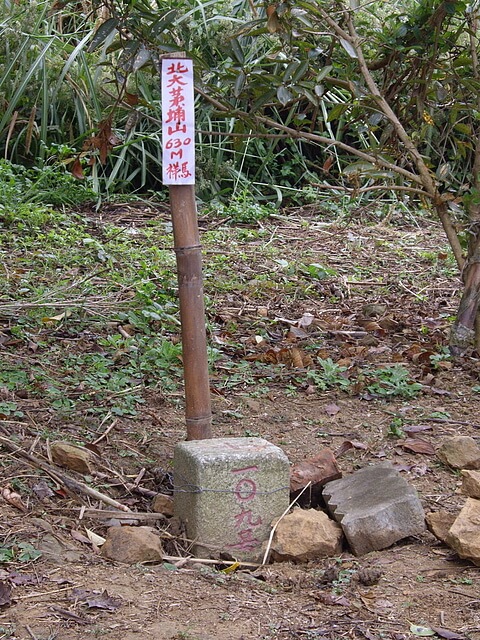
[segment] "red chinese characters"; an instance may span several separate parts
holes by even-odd
[[[258,466],[253,466],[244,468],[231,470],[238,479],[234,487],[234,495],[235,501],[238,507],[238,511],[234,516],[234,529],[237,536],[237,540],[228,546],[233,550],[250,551],[260,546],[262,542],[256,536],[255,529],[262,525],[262,520],[261,516],[255,514],[254,504],[251,504],[257,494],[257,485],[255,479],[255,475],[258,470]]]
[[[193,64],[191,60],[181,59],[164,59],[162,66],[162,115],[163,161],[163,183],[168,185],[181,184],[194,184],[195,178],[194,120]]]

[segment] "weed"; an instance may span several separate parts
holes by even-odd
[[[37,559],[42,556],[42,552],[36,549],[29,543],[18,543],[18,551],[17,560],[20,562],[29,562]]]
[[[301,272],[310,277],[317,280],[323,280],[329,278],[335,277],[339,274],[337,271],[331,268],[318,263],[312,263],[307,265],[300,265],[299,269]]]
[[[452,582],[454,584],[459,584],[472,585],[474,582],[471,578],[463,577],[455,579],[454,578],[450,578],[450,582]]]
[[[404,424],[403,418],[395,417],[390,422],[387,436],[395,438],[404,438],[405,434],[402,428]]]
[[[272,204],[261,204],[253,201],[248,191],[244,191],[232,199],[228,205],[218,202],[211,205],[210,211],[221,218],[225,218],[230,224],[252,224],[265,219],[275,213],[276,209]]]
[[[22,166],[16,165],[2,159],[0,163],[0,205],[4,212],[5,219],[7,223],[17,217],[22,218],[21,214],[26,212],[44,214],[45,208],[52,207],[65,206],[72,207],[96,199],[95,193],[73,177],[70,173],[66,172],[64,166],[57,164],[27,169]]]
[[[451,419],[451,415],[448,411],[444,410],[438,410],[430,413],[428,417],[441,420],[447,420]]]
[[[14,560],[15,554],[14,550],[10,547],[0,547],[0,564],[10,562]]]
[[[329,388],[337,387],[343,390],[347,390],[351,383],[345,375],[347,368],[337,364],[330,358],[319,360],[320,371],[312,369],[307,372],[307,380],[314,384],[318,390],[323,391]]]
[[[400,365],[393,366],[366,372],[364,374],[368,382],[366,387],[368,392],[373,396],[386,399],[397,396],[407,398],[414,398],[422,389],[422,385],[411,380],[410,375],[407,369]]]
[[[441,364],[447,362],[451,360],[451,355],[447,347],[442,347],[439,353],[430,356],[430,361],[432,368],[436,370],[441,368]]]
[[[29,543],[18,542],[20,543],[13,542],[0,547],[0,563],[6,563],[15,561],[20,562],[31,562],[41,557],[42,553],[36,549]]]
[[[294,398],[298,396],[298,389],[296,385],[289,383],[288,382],[284,389],[284,394],[288,397]]]
[[[24,413],[18,409],[17,403],[13,401],[0,401],[0,417],[6,417],[4,418],[13,417],[23,417]]]

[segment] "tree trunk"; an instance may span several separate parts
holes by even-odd
[[[464,355],[469,348],[477,347],[480,343],[480,325],[479,318],[480,296],[480,223],[476,222],[470,228],[471,237],[466,265],[463,272],[464,289],[456,319],[451,331],[450,340],[450,350],[453,356]]]

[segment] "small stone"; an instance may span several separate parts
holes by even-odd
[[[156,513],[160,513],[168,517],[173,516],[174,512],[174,502],[172,497],[168,495],[159,493],[153,498],[152,507],[152,511]]]
[[[95,467],[95,461],[97,457],[93,452],[86,448],[61,441],[58,441],[51,444],[50,449],[53,461],[60,466],[86,475],[92,473]]]
[[[437,457],[445,464],[455,469],[480,469],[480,448],[474,439],[468,436],[455,436],[446,438],[439,447],[436,452]]]
[[[381,316],[386,313],[387,307],[385,304],[373,303],[367,303],[362,308],[362,312],[365,317],[377,317]]]
[[[461,492],[466,495],[472,498],[480,499],[480,472],[472,470],[467,470],[465,469],[461,471],[462,479]]]
[[[280,561],[306,562],[310,560],[325,557],[331,557],[340,553],[342,549],[342,532],[341,527],[330,519],[324,512],[313,509],[307,510],[296,508],[279,522],[272,540],[271,550],[272,560]]]
[[[46,533],[35,545],[36,549],[42,553],[42,559],[52,563],[64,566],[69,563],[80,563],[85,560],[85,554],[78,550],[77,547],[65,540],[60,539],[58,536],[52,533]]]
[[[163,555],[163,551],[160,538],[148,527],[138,527],[122,526],[120,527],[110,527],[107,532],[106,540],[101,549],[101,555],[106,558],[116,561],[131,564],[150,562],[158,562],[162,561]]]
[[[457,516],[458,515],[444,510],[438,510],[440,511],[426,513],[426,521],[428,530],[439,540],[444,543],[449,544],[447,540],[449,531]]]
[[[330,584],[338,580],[340,572],[340,567],[337,565],[333,565],[326,568],[317,584]]]
[[[360,569],[356,575],[356,577],[359,583],[365,586],[372,586],[378,583],[383,574],[383,571],[377,568],[373,567],[367,567]]]
[[[296,463],[292,467],[290,473],[290,490],[292,499],[298,496],[300,491],[306,487],[310,481],[311,485],[300,497],[299,504],[305,507],[315,507],[323,504],[322,495],[322,489],[325,484],[331,481],[343,477],[333,453],[330,449],[324,448],[315,456]]]
[[[453,548],[460,557],[471,561],[478,566],[480,566],[480,500],[472,498],[468,498],[463,508],[450,529],[447,540],[449,545]]]

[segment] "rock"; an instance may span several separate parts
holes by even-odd
[[[330,519],[324,512],[313,509],[307,510],[296,508],[279,522],[274,534],[271,547],[272,558],[276,561],[283,561],[304,562],[314,559],[338,555],[342,549],[342,532],[341,527]]]
[[[373,303],[367,303],[362,308],[362,312],[365,317],[378,317],[383,315],[386,313],[387,307],[385,304]]]
[[[310,481],[314,487],[316,485],[322,486],[331,481],[340,478],[342,475],[332,451],[326,447],[315,456],[294,464],[291,469],[290,478],[290,486],[292,493],[304,488]]]
[[[450,529],[447,540],[448,544],[454,549],[461,558],[468,559],[478,566],[480,566],[480,500],[472,498],[468,498],[463,508]]]
[[[372,586],[378,583],[380,579],[383,575],[383,571],[381,569],[374,567],[364,567],[359,570],[356,577],[359,583],[365,586]]]
[[[428,530],[439,540],[444,543],[449,544],[447,540],[449,531],[457,516],[458,515],[444,510],[438,510],[440,511],[426,513],[426,522]]]
[[[97,457],[92,451],[83,447],[64,442],[58,441],[51,444],[50,449],[53,461],[60,466],[76,471],[83,474],[91,474],[95,467],[95,461]]]
[[[322,488],[328,482],[343,477],[333,453],[330,449],[325,448],[315,456],[294,464],[291,469],[290,474],[290,488],[292,499],[298,496],[302,489],[311,481],[311,486],[302,495],[299,501],[300,505],[314,507],[323,504],[322,495]]]
[[[156,513],[160,513],[164,515],[169,517],[173,516],[174,512],[174,502],[172,497],[168,495],[159,493],[153,498],[152,505],[152,511]]]
[[[160,562],[163,557],[163,551],[160,538],[148,527],[140,527],[122,526],[120,527],[110,527],[107,532],[106,540],[101,549],[101,555],[108,559],[129,564],[149,562]]]
[[[462,477],[462,481],[461,492],[466,495],[472,498],[480,499],[480,472],[472,470],[467,470],[465,469],[461,471]]]
[[[438,448],[436,452],[437,457],[445,464],[455,469],[480,469],[480,448],[477,444],[474,439],[468,436],[452,436],[444,439],[442,443]]]
[[[419,534],[426,528],[423,509],[415,489],[406,482],[390,463],[382,463],[359,470],[345,478],[328,483],[324,488],[323,493],[329,512],[341,526],[354,555],[361,555],[371,551],[383,549],[406,537]]]
[[[80,563],[85,560],[85,554],[80,551],[73,545],[53,534],[47,532],[35,545],[36,549],[42,553],[42,558],[47,561],[63,566],[64,566],[68,563]]]

